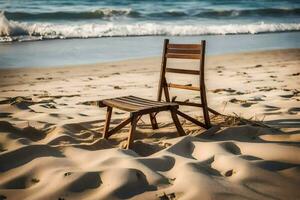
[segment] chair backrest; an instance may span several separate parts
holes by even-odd
[[[161,67],[160,80],[158,90],[157,100],[160,101],[162,100],[162,95],[164,92],[165,100],[168,102],[172,101],[178,103],[179,105],[194,106],[203,108],[203,114],[206,126],[210,127],[210,121],[208,111],[207,101],[206,96],[204,76],[205,52],[206,41],[204,40],[201,41],[201,44],[171,44],[168,39],[165,39],[164,42]],[[169,88],[173,88],[190,90],[199,91],[200,93],[201,103],[185,102],[181,101],[177,101],[174,99],[170,100]],[[196,75],[199,79],[199,86],[185,85],[178,84],[172,83],[168,83],[166,77],[166,73],[176,73],[181,74]],[[173,68],[167,67],[167,63],[168,59],[192,59],[199,60],[199,68],[196,70],[185,69]]]

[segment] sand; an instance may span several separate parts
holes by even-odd
[[[176,130],[168,113],[162,113],[157,116],[160,129],[153,131],[148,118],[143,118],[139,121],[135,142],[132,150],[125,150],[120,147],[125,146],[128,126],[107,140],[101,138],[105,115],[105,109],[96,107],[97,100],[118,96],[133,95],[151,99],[156,98],[160,66],[160,58],[156,57],[89,65],[48,68],[35,68],[0,70],[0,199],[170,199],[248,199],[300,199],[299,187],[300,181],[300,49],[288,49],[220,55],[207,57],[206,74],[209,106],[223,114],[222,116],[212,116],[214,127],[206,130],[181,119],[184,128],[188,135],[183,137],[176,137]],[[183,100],[199,101],[199,94],[192,92],[170,90],[172,94]],[[196,84],[198,80],[190,77],[183,83],[185,76],[168,76],[174,83]],[[112,118],[112,126],[121,121],[128,114],[119,110],[114,110]],[[191,115],[201,117],[200,110],[182,106],[181,110]],[[179,62],[173,62],[174,67],[183,65]],[[189,69],[193,63],[184,66]]]

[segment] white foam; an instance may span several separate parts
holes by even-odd
[[[107,17],[111,17],[117,15],[129,15],[132,11],[132,9],[130,8],[118,9],[102,8],[103,9],[98,9],[92,12],[96,13],[101,14]]]
[[[8,38],[9,41],[9,36],[26,35],[29,33],[25,30],[27,29],[21,28],[23,27],[19,25],[19,23],[12,21],[7,20],[7,19],[4,14],[4,11],[1,11],[0,14],[0,36],[2,36],[4,38]]]
[[[212,35],[239,34],[251,34],[275,32],[296,31],[300,31],[300,23],[268,23],[238,24],[216,25],[182,25],[167,23],[169,24],[162,24],[145,22],[141,23],[127,24],[110,23],[102,24],[93,23],[81,24],[68,24],[34,23],[36,24],[28,23],[23,23],[8,21],[4,19],[0,25],[1,35],[4,36],[8,36],[21,35],[19,34],[15,34],[16,32],[20,33],[20,30],[31,38],[34,39],[45,39],[58,38],[62,39],[67,38],[82,38],[101,37],[124,36],[134,36],[157,35],[185,36],[198,35],[207,35],[214,34]],[[20,37],[10,37],[14,40],[20,41]]]

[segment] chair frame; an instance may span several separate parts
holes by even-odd
[[[103,137],[107,139],[112,135],[128,124],[130,124],[129,136],[127,142],[127,149],[131,148],[133,143],[136,126],[142,115],[149,114],[151,125],[153,129],[158,129],[156,118],[157,113],[164,111],[170,111],[174,123],[179,135],[184,137],[185,133],[178,118],[178,115],[190,121],[195,124],[207,129],[211,127],[209,112],[215,114],[219,114],[218,112],[208,107],[207,103],[204,76],[205,52],[206,41],[202,40],[200,44],[170,44],[168,39],[165,38],[162,56],[161,69],[158,90],[157,101],[153,101],[131,96],[103,100],[99,102],[99,107],[107,107],[106,121],[105,121]],[[176,101],[176,97],[171,100],[170,99],[169,87],[173,88],[200,91],[201,103],[199,103]],[[166,77],[166,73],[174,73],[194,75],[198,75],[200,79],[199,83],[201,87],[197,87],[188,85],[183,85],[168,83]],[[197,59],[200,61],[199,66],[199,70],[176,69],[167,67],[167,58],[186,59]],[[109,130],[113,107],[125,110],[130,112],[130,117],[122,121],[120,124]],[[202,107],[204,119],[204,123],[203,123],[188,115],[178,110],[179,105]],[[127,103],[126,101],[130,102],[134,106],[140,106],[144,104],[150,105],[148,107],[133,111],[127,110],[122,107],[123,103]],[[165,97],[165,105],[162,101],[163,92]],[[120,102],[114,102],[115,100]],[[159,105],[163,104],[163,107]]]

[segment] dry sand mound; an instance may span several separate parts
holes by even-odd
[[[205,199],[299,199],[298,187],[300,183],[300,150],[298,142],[291,143],[281,142],[267,142],[260,138],[265,134],[279,135],[272,129],[243,125],[245,126],[232,127],[218,130],[213,136],[186,136],[157,142],[169,145],[146,157],[138,155],[142,144],[136,145],[134,150],[123,150],[115,148],[104,150],[110,144],[103,142],[86,142],[85,148],[68,139],[62,141],[68,141],[67,145],[63,144],[36,144],[40,141],[29,140],[28,144],[21,144],[11,150],[2,150],[0,157],[0,180],[1,194],[9,199],[125,199],[129,198],[140,199],[196,199],[200,198]],[[9,138],[15,130],[11,125],[12,129],[6,129],[2,134]],[[24,136],[15,134],[13,140],[20,141]],[[232,134],[243,137],[230,138]]]

